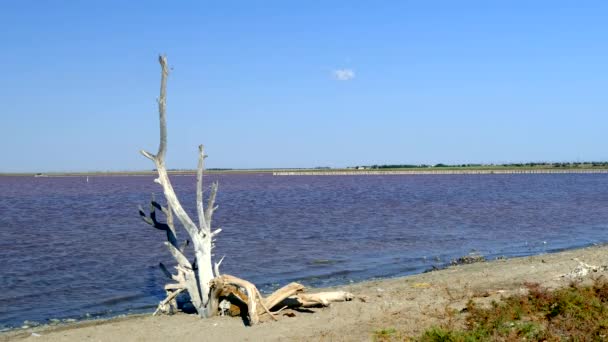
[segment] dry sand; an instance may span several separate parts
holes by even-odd
[[[469,299],[486,303],[511,294],[525,292],[524,282],[536,282],[550,288],[566,285],[573,280],[560,276],[571,272],[579,265],[575,258],[588,264],[600,266],[608,264],[608,246],[596,246],[587,248],[542,255],[457,266],[438,271],[399,278],[371,281],[339,287],[351,292],[357,297],[353,302],[335,303],[328,308],[314,309],[314,313],[297,312],[295,317],[280,316],[278,322],[268,322],[252,327],[244,327],[240,318],[218,317],[204,321],[192,315],[159,316],[142,315],[110,320],[82,322],[61,326],[49,326],[9,332],[0,335],[0,341],[165,341],[169,340],[224,341],[371,341],[376,330],[394,328],[403,336],[416,336],[429,327],[452,320],[457,326],[467,313],[459,313]],[[592,273],[586,277],[597,277],[608,273],[600,270]]]

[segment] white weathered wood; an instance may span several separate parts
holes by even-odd
[[[215,204],[216,197],[218,189],[219,183],[216,181],[212,183],[211,188],[210,195],[209,195],[207,207],[204,214],[206,223],[208,226],[210,230],[211,228],[211,223],[213,214],[217,207]]]
[[[333,292],[324,292],[308,294],[309,293],[299,293],[285,298],[276,304],[275,307],[301,308],[314,307],[322,307],[330,305],[330,303],[348,301],[352,300],[354,297],[351,293],[343,291],[337,291]]]
[[[185,265],[179,254],[175,253],[176,249],[179,253],[176,245],[174,250],[169,249],[183,267],[186,273],[184,275],[187,281],[189,294],[196,309],[200,316],[207,317],[214,316],[215,312],[209,310],[210,290],[209,284],[213,276],[211,257],[211,234],[207,231],[203,232],[192,220],[184,210],[173,188],[166,169],[165,162],[167,139],[166,114],[166,86],[169,72],[166,56],[160,56],[159,61],[161,68],[161,79],[160,96],[158,101],[160,128],[160,140],[157,155],[144,151],[140,151],[144,156],[152,160],[155,164],[158,175],[157,181],[162,187],[164,196],[167,202],[167,206],[186,230],[194,247],[198,277],[194,276],[194,272]],[[204,213],[201,206],[200,217],[204,219]],[[201,164],[198,172],[203,173]],[[194,280],[196,287],[192,284]]]
[[[196,201],[197,209],[197,213],[199,221],[199,229],[206,234],[210,229],[208,225],[205,220],[206,217],[204,209],[203,196],[203,175],[205,154],[204,153],[204,146],[199,144],[199,155],[197,171]]]
[[[174,259],[179,263],[177,264],[186,269],[192,269],[192,267],[190,263],[183,253],[178,249],[168,242],[163,243],[165,244],[170,252],[174,258]]]
[[[265,299],[265,305],[271,310],[285,299],[303,291],[304,291],[305,287],[299,283],[293,282],[275,291],[267,297]]]
[[[230,288],[232,287],[241,288],[245,291],[247,298],[246,303],[248,312],[247,315],[249,319],[249,324],[254,325],[259,322],[258,303],[263,311],[266,312],[274,319],[276,319],[264,303],[261,295],[255,286],[249,281],[230,275],[224,274],[213,279],[213,284],[214,288],[222,289],[228,293],[233,292]],[[233,296],[228,296],[228,299],[232,301],[244,301],[239,297],[235,295]]]
[[[295,296],[302,302],[302,307],[324,306],[328,306],[332,302],[336,302],[351,301],[354,297],[351,293],[343,291],[335,291],[333,292],[306,293],[297,294],[299,295]]]
[[[220,275],[220,273],[219,268],[221,264],[225,257],[224,255],[219,261],[214,264],[214,271],[215,277],[219,277]]]
[[[162,301],[159,303],[158,307],[153,314],[153,316],[160,312],[164,312],[171,311],[171,310],[167,308],[167,304],[170,304],[170,306],[176,306],[175,304],[171,304],[177,296],[178,295],[185,290],[185,288],[181,288],[174,291],[170,292],[166,298]]]
[[[255,285],[245,280],[229,275],[220,275],[219,268],[223,258],[213,265],[212,258],[213,238],[221,232],[220,228],[212,229],[212,215],[217,208],[215,204],[218,188],[218,182],[212,183],[207,205],[204,207],[203,180],[205,154],[203,145],[199,146],[196,193],[196,209],[198,217],[198,225],[193,221],[183,208],[172,186],[165,164],[167,144],[166,109],[166,88],[169,71],[166,56],[160,56],[161,74],[160,96],[158,102],[160,129],[160,142],[156,155],[142,150],[141,154],[154,162],[159,177],[153,181],[161,185],[166,202],[166,207],[162,206],[152,198],[149,216],[140,208],[140,215],[145,222],[167,232],[167,248],[178,264],[175,268],[178,274],[172,274],[161,263],[161,268],[166,275],[177,283],[166,284],[167,298],[160,303],[156,313],[167,309],[167,305],[173,307],[176,296],[183,291],[187,291],[194,307],[201,317],[211,317],[218,313],[220,296],[224,296],[242,304],[246,304],[250,325],[258,323],[261,315],[266,314],[276,320],[270,309],[277,307],[325,306],[332,302],[352,299],[352,294],[340,291],[311,294],[303,294],[304,287],[296,283],[292,283],[277,291],[264,300]],[[187,232],[194,250],[195,260],[191,263],[184,254],[184,248],[188,245],[187,241],[182,247],[178,246],[174,221],[175,217]],[[156,218],[156,209],[165,214],[167,222],[163,223]],[[239,289],[245,290],[245,297]]]

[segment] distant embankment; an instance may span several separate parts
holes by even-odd
[[[560,170],[546,169],[530,170],[518,170],[512,169],[510,170],[406,170],[392,171],[370,170],[336,171],[281,171],[273,172],[273,176],[330,176],[353,175],[431,175],[440,174],[444,175],[457,174],[608,174],[608,169],[584,169],[578,170],[574,169]]]

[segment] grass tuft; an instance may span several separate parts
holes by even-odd
[[[383,329],[375,330],[374,335],[374,340],[377,341],[389,341],[396,337],[397,331],[395,328],[387,328]]]

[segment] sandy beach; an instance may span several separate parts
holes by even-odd
[[[556,253],[454,266],[441,270],[405,277],[370,281],[339,287],[354,294],[356,299],[351,302],[335,303],[326,308],[313,309],[314,312],[295,312],[295,317],[280,314],[278,322],[268,322],[247,328],[239,318],[224,317],[202,320],[192,315],[181,314],[170,316],[137,315],[107,320],[79,322],[60,326],[46,326],[12,331],[0,335],[0,341],[162,341],[168,340],[239,341],[315,341],[360,341],[373,340],[376,332],[385,329],[395,329],[400,336],[416,336],[431,326],[450,322],[457,325],[462,322],[466,314],[461,311],[470,299],[476,302],[487,303],[505,296],[525,292],[524,282],[535,282],[549,288],[554,288],[567,285],[573,280],[562,275],[571,273],[579,264],[578,260],[591,265],[601,266],[608,264],[608,246],[596,246]],[[586,278],[601,277],[606,271],[599,271],[588,274]],[[313,292],[327,289],[309,289]]]

